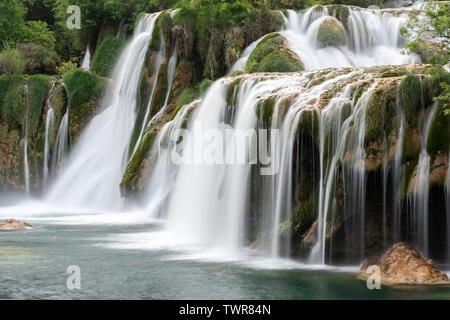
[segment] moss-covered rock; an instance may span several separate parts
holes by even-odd
[[[332,17],[326,17],[321,23],[318,29],[317,36],[317,40],[320,45],[325,47],[328,46],[346,46],[348,42],[347,35],[342,25],[336,18]]]
[[[295,72],[304,70],[304,66],[297,54],[288,48],[288,44],[286,39],[278,33],[274,33],[267,36],[260,41],[249,57],[246,66],[246,72],[252,73],[257,72]]]

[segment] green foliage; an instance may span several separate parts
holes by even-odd
[[[55,39],[54,32],[50,30],[46,22],[42,21],[26,21],[24,30],[22,35],[20,41],[26,43],[34,43],[54,50],[55,44]]]
[[[434,156],[438,151],[442,151],[444,154],[448,154],[449,150],[450,132],[450,114],[446,113],[446,110],[443,105],[440,105],[437,111],[430,130],[429,137],[427,143],[427,151],[430,155]]]
[[[23,18],[27,10],[21,5],[21,1],[17,0],[2,0],[0,3],[0,49],[4,48],[9,44],[16,44],[22,33],[24,28],[24,22]]]
[[[0,54],[0,74],[18,74],[22,73],[25,69],[25,63],[23,58],[19,50],[15,49],[4,49]]]
[[[44,75],[34,75],[28,78],[27,82],[30,92],[30,96],[29,101],[30,103],[28,113],[28,126],[29,134],[33,136],[37,133],[38,129],[43,106],[50,86],[51,77]]]
[[[205,79],[200,83],[199,88],[199,95],[202,96],[206,93],[207,89],[213,84],[213,81],[209,79]]]
[[[59,61],[59,58],[57,54],[54,50],[44,46],[36,44],[30,43],[26,43],[28,44],[23,44],[18,47],[23,58],[25,62],[25,72],[28,74],[54,74],[57,65]]]
[[[12,76],[2,80],[3,84],[2,86],[5,89],[3,97],[1,97],[1,118],[9,127],[14,128],[20,128],[23,124],[24,117],[24,113],[27,103],[27,92],[25,88],[26,80],[24,76]]]
[[[401,96],[403,107],[406,117],[409,126],[414,127],[417,123],[417,114],[420,109],[421,104],[421,100],[422,90],[420,78],[416,75],[410,74],[403,79],[400,83]]]
[[[64,83],[66,84],[68,91],[68,102],[70,108],[75,108],[80,105],[88,102],[92,99],[98,99],[101,95],[106,83],[105,79],[94,74],[89,72],[84,71],[80,69],[75,69],[70,71],[64,75]]]
[[[431,2],[426,8],[423,14],[419,15],[419,16],[411,14],[406,24],[401,30],[401,34],[414,39],[405,45],[407,53],[419,53],[429,51],[430,43],[427,39],[439,39],[439,45],[435,44],[436,48],[432,52],[426,59],[429,63],[441,65],[448,63],[450,58],[450,3],[446,2]]]
[[[60,63],[62,64],[56,68],[56,73],[60,75],[62,75],[72,70],[77,68],[77,63],[73,60],[75,59],[71,59],[71,60]]]
[[[180,106],[188,104],[192,102],[199,97],[199,92],[198,88],[194,88],[185,88],[180,95],[177,101],[177,107]]]
[[[344,29],[337,19],[333,18],[327,18],[320,24],[317,35],[317,39],[319,43],[323,46],[346,46],[348,41],[346,33]]]
[[[109,76],[113,68],[119,53],[123,46],[124,42],[120,39],[116,37],[108,36],[103,41],[97,49],[94,56],[92,60],[91,67],[92,71],[102,76]]]

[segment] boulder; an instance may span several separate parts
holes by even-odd
[[[260,41],[249,57],[246,66],[246,72],[252,73],[255,72],[295,72],[304,70],[304,66],[301,60],[297,54],[288,48],[288,43],[286,39],[278,33],[274,33],[267,36]]]
[[[435,263],[431,260],[424,259],[418,251],[411,245],[405,242],[400,242],[393,245],[381,258],[371,257],[364,260],[361,267],[362,276],[365,277],[371,275],[367,273],[367,268],[372,265],[377,265],[381,271],[381,281],[385,283],[396,284],[416,284],[425,285],[450,284],[450,282],[446,274],[439,271]]]
[[[0,231],[11,231],[27,229],[31,229],[32,227],[31,225],[24,222],[18,221],[14,219],[6,219],[5,221],[0,223]]]
[[[346,46],[348,42],[347,35],[342,25],[336,18],[332,17],[326,17],[321,23],[318,29],[317,36],[317,40],[320,45],[324,47],[329,46],[336,46],[334,47],[342,46]]]

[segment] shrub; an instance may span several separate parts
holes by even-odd
[[[18,49],[4,49],[0,54],[0,74],[18,74],[23,73],[25,67],[25,63],[23,58]]]
[[[60,63],[62,64],[56,68],[56,73],[61,75],[66,73],[72,70],[77,68],[77,64],[75,61],[75,59],[71,59],[71,60]]]
[[[199,95],[202,96],[213,83],[213,81],[209,79],[205,79],[200,83],[199,88]]]
[[[48,27],[47,23],[43,21],[26,21],[24,30],[23,35],[21,41],[25,43],[34,43],[45,47],[54,50],[55,46],[55,37],[53,32]]]
[[[180,106],[188,104],[192,102],[199,97],[199,90],[196,88],[185,88],[180,95],[177,102],[177,107]]]
[[[19,50],[22,55],[25,62],[25,72],[28,74],[54,74],[59,61],[59,57],[53,49],[50,49],[41,45],[32,43],[28,43],[19,46]]]
[[[122,47],[124,42],[120,38],[109,36],[105,38],[97,49],[92,60],[91,66],[91,70],[99,75],[104,76],[109,76],[113,68],[116,61],[118,55]]]
[[[28,78],[27,83],[29,87],[30,93],[30,97],[29,101],[30,103],[28,113],[28,121],[29,134],[34,135],[36,134],[38,129],[43,105],[45,101],[49,88],[51,77],[44,75],[34,75]]]
[[[84,71],[80,69],[73,69],[64,75],[64,82],[66,85],[68,92],[68,102],[70,108],[75,108],[80,105],[88,102],[92,99],[96,99],[100,97],[106,83],[105,79],[94,74],[89,72]]]

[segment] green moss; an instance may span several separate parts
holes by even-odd
[[[255,72],[295,72],[304,70],[304,67],[297,55],[286,47],[286,39],[277,33],[275,33],[267,36],[260,41],[249,57],[246,66],[246,72],[252,73]]]
[[[98,99],[101,95],[106,84],[106,79],[98,76],[92,73],[84,71],[80,69],[75,69],[70,71],[64,75],[64,83],[66,84],[68,92],[68,102],[70,108],[75,108],[79,105],[86,103],[93,99]]]
[[[417,75],[409,74],[400,83],[400,88],[401,94],[402,104],[406,117],[408,125],[412,127],[417,125],[417,116],[419,109],[420,111],[421,104],[422,88],[420,79]]]
[[[344,29],[337,19],[329,17],[331,18],[327,18],[320,24],[317,35],[317,40],[320,45],[325,46],[346,46],[348,42],[346,33]]]
[[[396,70],[394,71],[387,71],[383,73],[382,73],[380,77],[383,78],[398,77],[404,75],[405,75],[406,71]]]
[[[109,76],[114,68],[114,65],[123,46],[124,41],[116,37],[111,36],[107,36],[102,42],[97,49],[92,60],[91,66],[91,70],[95,73],[102,76]]]
[[[235,99],[239,90],[242,80],[241,78],[237,78],[231,82],[227,89],[227,96],[226,100],[229,107],[230,106],[234,105]]]

